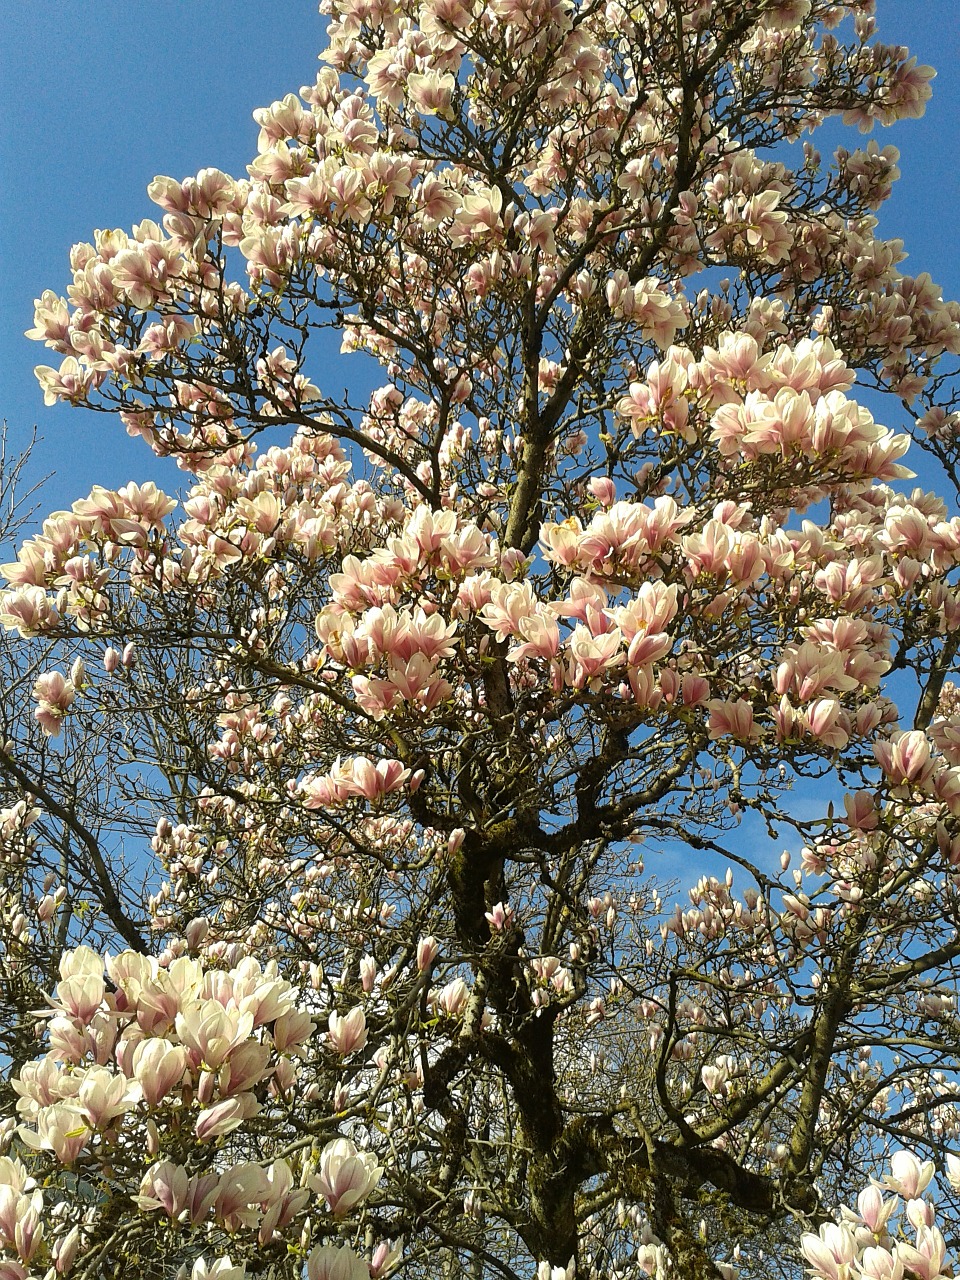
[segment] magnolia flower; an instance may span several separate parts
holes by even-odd
[[[375,984],[378,967],[375,958],[371,956],[365,956],[361,959],[359,967],[362,987],[364,992],[369,994],[373,989]]]
[[[262,1245],[269,1242],[279,1230],[291,1222],[310,1201],[311,1193],[309,1187],[297,1187],[290,1165],[283,1159],[273,1162],[266,1172],[266,1187],[260,1202],[264,1214],[257,1237]]]
[[[367,1033],[365,1015],[362,1007],[357,1006],[342,1018],[335,1010],[330,1013],[328,1023],[328,1040],[335,1051],[345,1057],[363,1048],[367,1041]]]
[[[48,596],[43,586],[28,584],[6,593],[0,599],[0,624],[7,630],[16,630],[26,639],[56,627],[60,619],[53,597]]]
[[[910,783],[918,787],[928,779],[934,768],[929,740],[924,732],[920,730],[893,733],[889,740],[874,743],[874,755],[887,778],[895,785]]]
[[[272,1036],[275,1049],[280,1053],[296,1053],[302,1051],[302,1047],[315,1030],[315,1025],[306,1010],[293,1010],[282,1014],[274,1021]]]
[[[463,978],[458,977],[447,984],[433,995],[437,1009],[448,1016],[455,1017],[462,1013],[467,1003],[469,996],[469,988]]]
[[[395,759],[374,761],[358,756],[342,761],[338,759],[329,774],[306,779],[303,785],[305,794],[304,807],[308,809],[322,809],[358,797],[374,802],[391,793],[402,789],[412,772]]]
[[[943,1280],[943,1266],[946,1255],[946,1245],[943,1235],[936,1227],[921,1225],[917,1230],[916,1247],[904,1241],[899,1242],[897,1246],[897,1258],[912,1272],[923,1280]]]
[[[57,1274],[66,1274],[70,1272],[78,1254],[82,1238],[78,1226],[73,1226],[67,1233],[54,1241],[51,1248],[52,1256]]]
[[[887,1248],[871,1246],[865,1249],[860,1259],[860,1275],[863,1280],[904,1280],[904,1262],[900,1256],[895,1256]]]
[[[383,1171],[372,1154],[360,1152],[350,1140],[340,1137],[327,1144],[321,1153],[319,1173],[311,1182],[311,1186],[325,1197],[332,1213],[343,1214],[365,1200],[376,1185]]]
[[[307,1262],[307,1280],[369,1280],[369,1271],[366,1263],[355,1254],[348,1246],[336,1247],[329,1245],[316,1246],[309,1256]]]
[[[844,796],[844,803],[847,824],[855,831],[867,831],[875,829],[880,821],[873,796],[866,792],[858,791]]]
[[[220,1068],[232,1048],[247,1038],[253,1029],[254,1017],[252,1012],[226,1008],[214,998],[193,1002],[176,1016],[176,1031],[185,1047],[192,1052],[193,1066],[203,1064],[210,1069]]]
[[[107,1128],[117,1117],[121,1116],[140,1099],[140,1085],[129,1081],[122,1075],[115,1075],[105,1067],[94,1066],[87,1069],[83,1076],[76,1098],[87,1122],[93,1130]]]
[[[74,683],[57,670],[40,675],[33,686],[33,696],[38,703],[33,715],[44,732],[50,736],[60,735],[63,720],[75,700],[76,690]]]
[[[88,1024],[100,1008],[105,992],[102,962],[96,956],[96,968],[92,971],[69,971],[56,986],[56,1001],[65,1014],[82,1024]],[[61,973],[64,967],[61,963]]]
[[[429,72],[422,74],[413,73],[407,77],[407,90],[411,102],[422,115],[446,115],[449,111],[452,95],[457,84],[452,73]]]
[[[701,1068],[701,1078],[705,1087],[710,1094],[724,1094],[729,1076],[729,1072],[725,1065],[718,1064],[714,1065],[708,1064]]]
[[[897,1206],[897,1201],[895,1197],[884,1198],[876,1185],[872,1184],[861,1192],[858,1197],[858,1209],[861,1219],[873,1234],[878,1236],[885,1228]]]
[[[850,1280],[850,1266],[857,1254],[856,1242],[852,1229],[846,1224],[828,1223],[821,1227],[818,1236],[808,1232],[801,1237],[801,1248],[805,1257],[813,1266],[815,1275],[826,1280]]]
[[[186,1205],[190,1179],[186,1169],[169,1161],[161,1161],[150,1167],[141,1179],[139,1193],[132,1198],[142,1212],[147,1213],[162,1210],[172,1221],[176,1221]]]
[[[573,1280],[576,1268],[575,1259],[571,1259],[566,1267],[554,1266],[545,1261],[538,1264],[537,1280]]]
[[[499,932],[507,929],[514,919],[514,912],[512,907],[501,902],[497,902],[485,915],[492,931]]]
[[[44,341],[45,345],[61,352],[67,349],[64,344],[69,336],[69,312],[67,300],[50,290],[45,290],[39,299],[34,299],[35,315],[35,327],[25,332],[25,336],[34,340]]]
[[[729,736],[739,741],[753,741],[760,737],[760,728],[754,724],[754,715],[752,706],[744,700],[727,701],[714,698],[707,703],[710,713],[708,721],[708,729],[711,740]]]
[[[209,1141],[227,1134],[240,1126],[246,1117],[246,1109],[241,1098],[228,1098],[200,1112],[195,1125],[196,1137],[201,1141]]]
[[[271,1074],[270,1061],[273,1052],[268,1044],[261,1044],[255,1041],[247,1041],[232,1049],[218,1075],[218,1085],[222,1095],[235,1095],[251,1089],[261,1081]]]
[[[182,1046],[174,1045],[162,1038],[151,1038],[142,1041],[135,1047],[132,1059],[133,1074],[141,1089],[143,1098],[147,1106],[153,1108],[176,1086],[182,1081],[186,1067],[186,1053]]]
[[[241,1224],[247,1208],[253,1204],[260,1204],[269,1194],[269,1181],[266,1169],[252,1162],[243,1162],[227,1170],[220,1178],[215,1203],[215,1213],[217,1220],[229,1230]]]
[[[41,1110],[36,1119],[36,1131],[26,1126],[19,1126],[18,1133],[24,1144],[34,1150],[50,1150],[64,1165],[71,1165],[85,1148],[91,1136],[91,1131],[80,1107],[72,1103],[57,1103]]]
[[[620,651],[622,638],[618,628],[614,628],[605,634],[595,636],[583,625],[578,625],[566,645],[570,656],[567,671],[568,682],[574,687],[579,688],[605,671],[618,666],[624,662],[624,654]]]
[[[393,1242],[381,1241],[374,1250],[369,1269],[372,1280],[382,1280],[398,1263],[402,1255],[402,1241]]]
[[[890,1161],[891,1173],[883,1177],[883,1184],[896,1192],[907,1200],[913,1200],[920,1196],[932,1180],[936,1169],[933,1161],[920,1162],[911,1151],[901,1150],[894,1153]]]
[[[208,1263],[203,1255],[194,1263],[189,1276],[189,1280],[245,1280],[247,1273],[245,1264],[234,1265],[229,1255],[215,1259],[212,1263]],[[187,1275],[185,1265],[177,1275],[177,1280],[186,1280]]]
[[[43,1240],[44,1232],[42,1224],[43,1194],[31,1182],[26,1185],[5,1185],[0,1181],[0,1245],[4,1244],[13,1248],[23,1262],[29,1262]]]
[[[58,370],[48,366],[37,366],[33,371],[44,392],[44,403],[49,406],[54,404],[59,400],[69,401],[75,404],[81,403],[90,391],[102,378],[89,369],[85,369],[75,357],[69,355],[62,362]]]

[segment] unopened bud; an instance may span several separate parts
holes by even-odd
[[[54,1259],[56,1272],[60,1274],[66,1274],[72,1269],[78,1252],[80,1241],[80,1234],[79,1229],[75,1224],[67,1234],[55,1242],[52,1250]]]
[[[146,1134],[145,1141],[145,1149],[147,1154],[151,1156],[158,1154],[160,1144],[159,1133],[156,1123],[151,1118],[145,1125]]]
[[[5,1154],[9,1149],[16,1131],[17,1125],[16,1119],[9,1118],[0,1122],[0,1155]]]
[[[209,920],[205,917],[195,917],[188,922],[185,932],[185,936],[188,947],[192,950],[196,950],[207,937],[210,927]]]
[[[417,967],[420,972],[424,972],[430,967],[439,951],[439,945],[435,937],[428,935],[417,942]]]

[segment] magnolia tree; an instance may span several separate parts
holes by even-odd
[[[109,414],[189,476],[181,504],[149,483],[93,492],[50,518],[4,568],[5,661],[0,995],[10,1015],[0,1185],[0,1277],[368,1280],[393,1275],[558,1280],[812,1276],[822,1280],[932,1280],[953,1275],[960,1150],[960,692],[950,681],[960,637],[960,520],[945,500],[908,484],[907,436],[876,423],[856,387],[880,390],[957,501],[960,421],[948,382],[960,347],[960,311],[928,277],[902,274],[902,243],[878,238],[876,213],[898,175],[896,150],[870,142],[823,159],[808,137],[827,119],[869,130],[923,112],[932,72],[875,36],[872,0],[399,0],[323,0],[329,41],[316,82],[258,112],[259,150],[243,179],[213,169],[150,184],[157,218],[74,247],[68,296],[44,293],[31,332],[60,358],[37,372],[46,397]],[[337,394],[356,367],[377,372],[375,391]],[[330,373],[331,333],[352,356]]]

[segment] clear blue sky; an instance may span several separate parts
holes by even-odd
[[[43,438],[33,473],[57,472],[41,504],[48,510],[86,494],[93,482],[112,486],[157,475],[173,490],[182,478],[172,466],[160,467],[141,443],[129,440],[114,420],[61,406],[46,409],[31,370],[35,364],[51,362],[51,353],[21,336],[32,321],[32,299],[48,287],[63,293],[69,277],[68,248],[98,227],[124,227],[157,213],[144,191],[158,172],[182,177],[210,164],[241,176],[256,147],[252,111],[314,79],[324,26],[312,0],[77,0],[0,0],[0,380],[0,410],[15,443],[25,441],[36,423]],[[956,0],[878,0],[880,31],[939,69],[934,98],[924,119],[877,132],[878,139],[900,147],[902,178],[882,215],[881,233],[905,239],[912,274],[927,269],[949,296],[960,297],[960,21]],[[860,137],[850,130],[850,146]]]

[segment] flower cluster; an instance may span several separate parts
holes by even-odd
[[[414,1271],[510,1265],[541,1278],[735,1273],[727,1223],[766,1212],[773,1233],[818,1210],[818,1188],[870,1174],[870,1155],[899,1135],[890,1178],[801,1246],[817,1280],[939,1280],[950,1269],[925,1189],[958,1136],[955,972],[960,912],[960,701],[949,681],[960,634],[960,520],[935,495],[903,486],[907,438],[883,427],[856,394],[857,379],[917,404],[912,437],[957,476],[956,408],[944,386],[960,341],[960,310],[877,229],[899,156],[873,143],[823,160],[805,136],[830,116],[864,128],[921,113],[933,73],[876,36],[871,0],[612,0],[599,7],[561,0],[323,0],[329,40],[316,81],[256,112],[257,154],[240,180],[215,168],[149,185],[157,216],[74,247],[67,294],[43,293],[30,334],[60,357],[36,370],[45,399],[103,409],[190,476],[181,501],[147,483],[93,492],[48,519],[3,568],[0,620],[30,676],[11,682],[11,740],[2,750],[0,1003],[11,1010],[19,1153],[0,1162],[0,1271],[13,1277],[122,1268],[138,1250],[192,1280],[292,1269],[312,1280],[378,1280],[398,1264],[403,1231]],[[382,370],[360,398],[322,385],[315,338],[322,328]],[[39,1060],[20,1035],[60,961]],[[696,866],[685,900],[646,873],[651,857]],[[141,902],[120,867],[137,864],[136,836],[155,858]],[[741,1242],[753,1275],[764,1274],[761,1234]],[[154,958],[136,940],[141,917],[159,940]],[[135,949],[100,956],[117,934]]]
[[[929,1186],[935,1171],[932,1161],[920,1162],[912,1152],[901,1149],[890,1158],[891,1172],[880,1182],[873,1182],[858,1197],[856,1210],[844,1208],[840,1222],[823,1225],[817,1235],[805,1234],[800,1242],[814,1280],[903,1280],[907,1277],[917,1277],[921,1280],[947,1280],[955,1273],[947,1260],[947,1247],[937,1223],[934,1204],[922,1194]],[[957,1157],[953,1157],[948,1175],[951,1185],[956,1186]]]
[[[45,1058],[24,1067],[17,1082],[22,1140],[33,1149],[50,1151],[62,1164],[73,1165],[82,1155],[101,1160],[121,1133],[141,1129],[158,1108],[185,1107],[198,1142],[208,1142],[228,1134],[260,1111],[265,1090],[282,1099],[297,1079],[296,1059],[314,1028],[308,1013],[298,1007],[294,990],[269,964],[265,970],[250,957],[228,971],[205,970],[201,962],[182,957],[163,969],[154,959],[129,951],[104,959],[87,947],[63,953],[47,1031],[51,1046]]]
[[[24,1065],[14,1080],[20,1116],[19,1137],[24,1147],[84,1176],[110,1169],[117,1177],[129,1151],[146,1157],[147,1167],[130,1194],[141,1215],[161,1215],[182,1233],[214,1225],[233,1236],[252,1234],[263,1248],[322,1200],[335,1217],[358,1209],[376,1187],[383,1169],[348,1138],[335,1138],[305,1160],[214,1158],[197,1162],[190,1152],[227,1152],[223,1141],[267,1110],[276,1122],[297,1097],[298,1063],[317,1027],[275,965],[262,966],[250,957],[225,970],[183,956],[162,967],[156,960],[130,951],[104,959],[87,947],[64,953],[47,1027],[50,1049],[44,1058]],[[4,1241],[27,1264],[43,1241],[41,1194],[19,1161],[0,1161],[8,1202]],[[365,1043],[362,1010],[359,1019],[331,1014],[331,1039],[338,1054],[352,1053]],[[69,1272],[85,1231],[82,1219],[54,1246],[58,1274]],[[308,1259],[308,1274],[324,1277],[327,1253],[318,1245]],[[360,1265],[352,1251],[340,1251],[338,1266]]]

